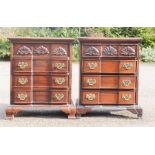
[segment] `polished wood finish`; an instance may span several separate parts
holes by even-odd
[[[139,62],[139,44],[141,40],[140,38],[104,38],[83,37],[79,38],[80,46],[80,95],[79,104],[77,107],[77,113],[80,114],[82,110],[86,112],[92,110],[85,109],[86,105],[90,109],[95,109],[90,107],[96,106],[94,107],[101,106],[105,107],[107,106],[120,107],[127,106],[132,107],[128,109],[134,113],[140,116],[143,110],[138,110],[140,113],[135,113],[134,105],[138,109],[142,109],[138,107],[138,84]]]
[[[74,39],[70,38],[32,38],[17,37],[13,38],[9,38],[11,45],[11,106],[6,110],[6,114],[10,113],[11,109],[24,109],[24,107],[33,106],[35,107],[43,105],[47,107],[51,106],[55,106],[62,107],[64,105],[69,108],[72,107],[71,96],[71,90],[72,68],[72,51],[71,44]],[[14,107],[18,105],[18,108]],[[60,107],[59,109],[63,111]],[[72,116],[73,118],[73,111]],[[69,113],[70,112],[64,112]]]

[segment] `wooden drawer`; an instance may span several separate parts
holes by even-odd
[[[130,104],[128,105],[133,104],[135,104],[136,100],[135,99],[135,92],[133,91],[111,91],[105,90],[101,91],[97,90],[91,91],[86,90],[85,92],[84,89],[81,93],[81,104],[99,104],[112,105],[119,104],[123,105]]]
[[[13,81],[13,86],[18,87],[30,87],[31,85],[32,80],[31,82],[31,76],[21,75],[23,76],[19,75],[15,75],[17,76],[13,76],[13,80],[12,83]]]
[[[100,75],[102,76],[98,75],[83,75],[82,78],[82,88],[93,89],[91,88],[97,89],[101,89],[99,88],[106,89],[135,89],[136,87],[136,76],[127,76],[123,75],[119,76],[115,75]]]
[[[98,60],[99,59],[95,60],[89,60],[85,59],[84,61],[83,59],[82,68],[82,72],[85,73],[122,73],[133,74],[137,72],[137,61],[135,60],[106,60],[102,59],[102,61]]]
[[[50,76],[44,75],[34,75],[33,78],[33,86],[36,87],[50,87]]]
[[[95,45],[91,44],[93,45],[86,45],[82,46],[82,56],[85,57],[100,57],[101,55],[101,50],[102,46],[100,45]]]
[[[21,58],[23,59],[14,59],[13,62],[13,68],[12,72],[14,73],[18,73],[16,72],[21,73],[32,72],[32,60],[30,59],[25,59]]]
[[[58,57],[56,56],[61,57],[66,57],[70,56],[68,44],[62,43],[64,44],[58,43],[54,43],[56,44],[52,44],[51,47],[51,55],[54,57]]]
[[[51,87],[54,88],[68,88],[68,75],[52,75],[51,78]]]
[[[21,57],[31,57],[33,54],[33,45],[29,43],[25,43],[23,44],[19,43],[15,43],[14,46],[14,50],[13,55]]]
[[[11,99],[13,99],[12,103],[15,104],[20,104],[18,105],[23,104],[31,104],[32,98],[32,93],[29,91],[24,90],[20,89],[20,90],[13,91],[12,96],[13,94],[13,98]]]

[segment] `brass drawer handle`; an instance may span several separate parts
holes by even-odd
[[[19,77],[18,82],[22,85],[23,85],[27,83],[28,83],[28,79],[26,78],[22,78],[24,77],[20,78]]]
[[[26,62],[18,62],[18,67],[22,69],[24,69],[28,67],[28,63]]]
[[[87,79],[87,81],[88,85],[92,86],[92,85],[96,84],[96,79]]]
[[[89,69],[93,70],[94,69],[97,67],[97,63],[90,62],[92,63],[88,63],[88,65]]]
[[[59,70],[61,70],[64,66],[65,68],[65,64],[63,63],[55,63],[55,67]]]
[[[17,99],[18,98],[23,101],[24,100],[27,98],[27,94],[25,93],[20,93],[17,95]]]
[[[132,98],[131,94],[122,94],[122,99],[126,101],[130,100]]]
[[[64,98],[64,94],[62,93],[56,93],[55,96],[56,99],[60,101],[61,100]]]
[[[122,85],[126,87],[130,85],[131,84],[131,80],[123,80],[121,83]]]
[[[132,68],[133,66],[133,64],[131,63],[125,63],[122,65],[124,69],[128,70]]]
[[[86,99],[90,101],[92,101],[96,98],[95,94],[86,94]]]
[[[59,84],[59,85],[64,83],[65,82],[65,78],[56,78],[55,81],[55,83]]]

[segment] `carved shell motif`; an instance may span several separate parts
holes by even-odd
[[[113,56],[117,55],[117,49],[116,49],[113,47],[111,46],[109,46],[105,48],[104,47],[103,54]]]
[[[34,50],[34,54],[39,54],[41,55],[45,54],[49,54],[49,50],[45,47],[41,45],[41,46],[38,47]]]
[[[17,52],[17,55],[25,55],[32,54],[32,50],[28,47],[27,46],[23,46],[19,48]]]
[[[131,48],[133,47],[128,46],[126,47],[124,47],[121,51],[121,55],[128,56],[134,56],[135,54],[135,49]]]
[[[100,55],[100,53],[98,49],[96,47],[92,46],[88,48],[84,51],[84,55],[87,56],[96,56]]]
[[[67,51],[63,48],[61,47],[57,47],[59,48],[55,48],[52,52],[52,55],[61,56],[66,56],[67,55]]]

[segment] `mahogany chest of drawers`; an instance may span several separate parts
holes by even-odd
[[[94,108],[99,108],[101,107],[104,112],[104,108],[108,108],[112,110],[122,110],[126,109],[140,116],[142,115],[142,109],[138,105],[138,83],[139,61],[139,45],[138,45],[141,40],[140,38],[92,38],[82,37],[79,38],[80,44],[80,96],[79,102],[82,108],[78,108],[79,114],[85,106],[84,112],[90,111]]]
[[[71,44],[73,40],[72,38],[9,38],[11,42],[11,106],[6,111],[7,117],[12,116],[16,112],[20,111],[20,110],[32,107],[38,107],[42,109],[42,107],[49,109],[52,108],[59,109],[66,113],[70,113],[69,108],[72,107],[71,95],[72,69],[72,55]]]

